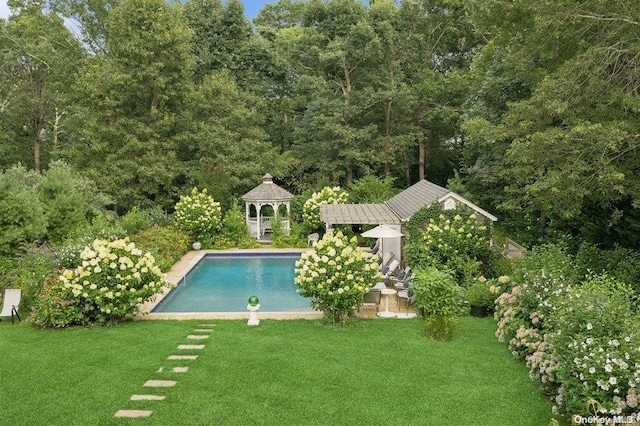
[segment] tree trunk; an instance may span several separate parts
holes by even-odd
[[[425,179],[426,147],[424,141],[424,136],[419,134],[418,138],[419,156],[418,161],[418,165],[419,179],[421,180]]]

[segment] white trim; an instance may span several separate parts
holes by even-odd
[[[438,203],[441,203],[449,198],[453,198],[457,201],[467,206],[486,217],[494,222],[498,220],[496,217],[467,200],[457,194],[453,192],[449,192],[437,200]]]

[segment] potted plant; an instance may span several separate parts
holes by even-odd
[[[495,301],[495,296],[491,291],[488,284],[485,282],[477,281],[468,288],[466,292],[466,296],[471,308],[471,315],[478,317],[486,317],[493,308]]]

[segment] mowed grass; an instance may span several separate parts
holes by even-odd
[[[421,337],[418,320],[360,320],[346,327],[336,328],[313,321],[262,321],[259,327],[248,327],[244,321],[143,321],[111,327],[48,331],[38,330],[24,323],[14,325],[4,320],[0,324],[0,423],[5,424],[56,425],[244,425],[249,424],[300,425],[332,424],[365,425],[411,424],[494,425],[545,425],[551,417],[551,406],[537,390],[537,385],[528,378],[526,366],[512,358],[505,345],[497,343],[494,336],[495,322],[491,319],[463,318],[454,340],[437,343]],[[120,419],[113,417],[118,409],[150,409],[154,412],[150,418]],[[203,341],[191,341],[186,338],[201,323],[215,324],[210,339]],[[178,380],[174,388],[149,389],[141,387],[147,379]],[[129,401],[131,395],[146,393],[165,395],[165,401]],[[198,353],[196,361],[169,361],[166,356],[177,353]],[[202,351],[177,351],[177,344],[207,344]],[[190,366],[188,373],[171,373],[174,366]]]

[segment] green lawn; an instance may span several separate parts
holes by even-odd
[[[0,423],[22,425],[72,425],[151,424],[168,425],[325,424],[374,425],[378,424],[535,425],[546,424],[551,417],[551,406],[537,390],[537,385],[528,379],[526,366],[514,360],[504,345],[497,343],[493,335],[496,323],[491,319],[463,318],[454,341],[434,342],[421,337],[417,320],[361,320],[345,328],[326,327],[314,321],[262,321],[259,327],[248,327],[245,321],[141,321],[115,327],[43,331],[24,323],[13,325],[8,321],[0,321]],[[200,323],[216,324],[209,340],[197,361],[166,361],[167,355],[177,353],[176,344],[199,343],[185,339]],[[113,414],[119,409],[153,409],[152,417],[143,419],[116,419]],[[176,379],[178,386],[154,391],[141,387],[146,379]],[[166,401],[129,401],[134,393],[153,393],[166,395]],[[172,366],[190,365],[190,370],[183,374],[169,373]]]

